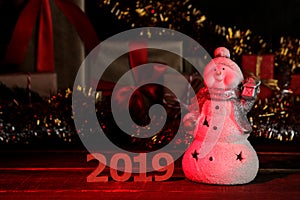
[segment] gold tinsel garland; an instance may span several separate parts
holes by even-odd
[[[275,66],[277,67],[279,67],[284,63],[291,67],[291,72],[294,73],[298,70],[300,69],[300,40],[297,38],[285,37],[281,37],[280,40],[280,46],[275,52]]]

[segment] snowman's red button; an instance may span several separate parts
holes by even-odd
[[[217,126],[214,126],[213,129],[216,130],[217,130]]]
[[[220,107],[218,105],[214,108],[218,110]]]

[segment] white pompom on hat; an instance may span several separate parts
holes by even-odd
[[[214,52],[214,56],[215,58],[218,57],[223,57],[230,58],[230,53],[228,49],[224,47],[219,47],[217,48],[216,48]]]
[[[224,47],[219,47],[215,49],[214,54],[214,59],[212,61],[215,65],[222,64],[220,65],[225,65],[229,67],[233,70],[237,72],[242,78],[243,76],[242,72],[240,68],[235,62],[230,59],[230,53],[228,49]]]

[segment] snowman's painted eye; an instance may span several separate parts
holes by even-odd
[[[225,68],[222,68],[222,70],[225,70]]]
[[[213,70],[216,71],[216,68]]]

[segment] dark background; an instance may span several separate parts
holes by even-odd
[[[258,34],[262,35],[267,38],[278,37],[283,36],[300,37],[300,1],[296,0],[278,0],[274,1],[270,0],[253,0],[249,1],[233,0],[222,1],[214,0],[203,0],[199,1],[196,1],[200,9],[205,13],[207,13],[208,18],[212,20],[213,22],[227,26],[235,26],[239,27],[243,29],[249,28],[254,31]]]

